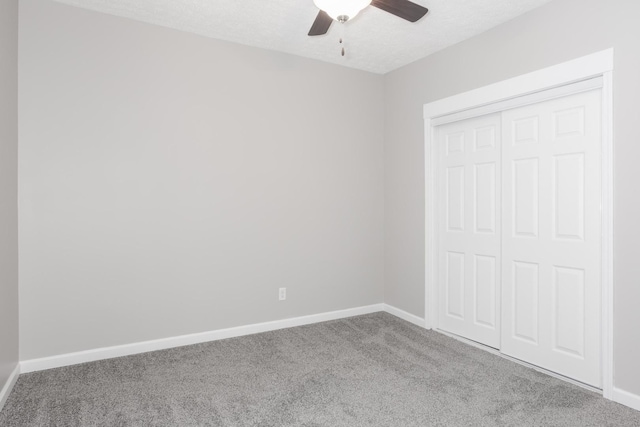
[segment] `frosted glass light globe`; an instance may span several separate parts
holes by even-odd
[[[349,19],[353,19],[359,12],[370,4],[372,0],[313,0],[315,5],[320,9],[327,13],[330,17],[336,20],[341,16],[345,16]]]

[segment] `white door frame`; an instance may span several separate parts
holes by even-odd
[[[611,400],[613,388],[613,214],[613,48],[586,56],[457,95],[432,102],[424,105],[425,135],[425,246],[425,324],[428,329],[438,329],[437,242],[437,228],[436,165],[437,157],[435,131],[436,126],[443,121],[442,117],[540,92],[597,77],[602,77],[602,207],[602,240],[601,244],[602,276],[602,354],[603,396]]]

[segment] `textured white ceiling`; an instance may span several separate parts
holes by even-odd
[[[303,56],[372,72],[383,74],[485,31],[551,0],[414,0],[429,9],[429,13],[417,23],[411,23],[370,6],[344,25],[334,22],[327,35],[308,38],[307,33],[318,11],[312,0],[55,0],[63,3],[203,35],[209,37]],[[346,39],[347,55],[341,58],[338,39],[342,36]]]

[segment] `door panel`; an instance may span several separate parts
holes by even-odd
[[[539,193],[538,188],[539,176],[539,160],[536,158],[527,158],[513,161],[512,176],[513,176],[512,197],[512,205],[511,213],[513,217],[513,236],[528,238],[538,238],[538,219],[539,205],[538,201]]]
[[[575,356],[584,357],[584,334],[585,330],[584,319],[585,270],[572,268],[553,267],[553,285],[554,305],[552,330],[553,336],[553,349],[559,351],[568,353]]]
[[[512,268],[513,276],[512,275],[513,291],[513,305],[510,309],[514,312],[512,328],[514,337],[526,341],[536,344],[538,343],[538,316],[539,306],[538,302],[539,286],[539,264],[523,262],[513,262]]]
[[[556,240],[566,239],[571,240],[584,241],[585,197],[585,174],[584,167],[585,157],[584,153],[573,153],[554,157],[554,180],[552,189],[554,194],[553,231],[553,235]]]
[[[502,238],[502,320],[504,325],[501,342],[503,353],[597,387],[601,387],[600,360],[600,317],[601,313],[600,256],[601,225],[600,212],[601,177],[600,150],[600,90],[594,90],[503,112],[502,143],[502,183],[504,232]]]
[[[447,168],[446,182],[447,214],[447,231],[464,231],[464,216],[465,182],[464,176],[465,174],[465,170],[464,166],[456,166]]]
[[[439,192],[439,284],[440,302],[439,327],[444,330],[496,348],[500,346],[500,221],[501,212],[500,207],[500,114],[494,114],[438,127],[439,159],[440,168],[438,172]]]
[[[495,329],[496,325],[496,292],[497,274],[496,257],[481,255],[475,255],[474,270],[474,322],[487,327]]]
[[[495,234],[496,228],[496,175],[496,162],[485,163],[474,166],[474,225],[475,233],[484,233]]]
[[[447,301],[447,315],[461,319],[464,319],[465,275],[465,253],[447,252],[447,277],[446,281]]]

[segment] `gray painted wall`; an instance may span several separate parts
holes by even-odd
[[[18,107],[18,0],[1,0],[0,5],[0,390],[4,385],[17,364],[18,360],[18,224],[17,197]]]
[[[637,247],[640,237],[640,203],[638,197],[638,160],[640,156],[640,130],[638,123],[640,92],[640,27],[637,22],[640,11],[640,3],[636,0],[614,0],[604,3],[598,0],[554,0],[549,4],[474,38],[440,52],[385,76],[385,302],[422,317],[424,313],[424,219],[423,104],[611,47],[615,48],[614,104],[615,114],[615,289],[614,304],[615,386],[640,395],[640,370],[637,362],[640,351],[640,309],[640,265]]]
[[[42,0],[20,1],[20,191],[21,360],[379,303],[383,302],[383,77],[297,57],[214,40]],[[278,287],[288,287],[288,301],[278,302]]]

